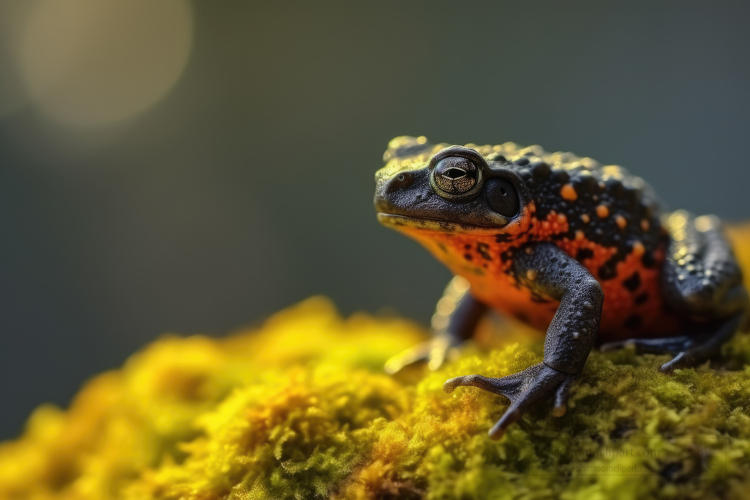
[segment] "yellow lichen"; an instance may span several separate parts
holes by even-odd
[[[505,399],[470,387],[447,395],[441,389],[445,379],[470,372],[503,377],[541,360],[541,338],[516,323],[483,324],[477,344],[495,345],[495,350],[466,346],[460,358],[435,373],[419,368],[392,378],[381,370],[386,358],[426,338],[424,329],[403,320],[356,315],[343,320],[327,300],[315,297],[274,316],[257,329],[240,332],[223,339],[163,337],[132,357],[122,369],[100,375],[87,383],[66,412],[48,405],[33,412],[20,439],[0,444],[0,499],[182,499],[186,500],[452,498],[744,498],[750,480],[750,335],[739,335],[725,347],[723,362],[663,375],[656,369],[666,356],[639,356],[628,350],[604,354],[593,352],[571,396],[568,414],[553,419],[547,406],[535,407],[497,443],[485,434],[507,406]],[[750,228],[732,230],[745,268],[750,270]]]

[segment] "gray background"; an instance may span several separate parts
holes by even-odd
[[[343,312],[394,310],[426,324],[449,273],[413,242],[377,224],[372,206],[373,176],[389,138],[406,133],[454,143],[538,143],[550,150],[566,150],[624,166],[647,179],[669,205],[739,220],[750,215],[746,139],[750,130],[750,18],[746,3],[485,2],[308,3],[195,2],[195,40],[188,67],[173,91],[154,108],[127,123],[94,131],[58,132],[30,109],[20,109],[0,123],[0,439],[17,435],[28,412],[44,400],[65,405],[86,377],[121,364],[128,355],[163,332],[223,334],[316,293],[331,296]]]

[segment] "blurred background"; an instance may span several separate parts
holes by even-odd
[[[0,8],[0,439],[17,436],[28,413],[42,401],[66,405],[85,378],[121,364],[132,352],[164,332],[224,334],[316,293],[331,296],[345,315],[357,310],[398,312],[426,325],[449,273],[413,242],[377,224],[372,206],[373,177],[389,139],[400,134],[425,135],[435,142],[540,144],[550,150],[566,150],[624,166],[647,179],[669,205],[738,220],[750,216],[747,138],[750,131],[750,14],[747,3],[561,2],[189,2],[181,0],[2,0]]]

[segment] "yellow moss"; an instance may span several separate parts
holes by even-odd
[[[507,406],[505,399],[469,387],[447,395],[441,390],[445,379],[470,372],[503,377],[541,360],[541,337],[509,321],[482,325],[479,342],[496,350],[467,347],[460,358],[436,373],[418,369],[394,378],[382,373],[386,358],[426,338],[424,329],[403,320],[356,315],[343,320],[327,300],[315,297],[273,316],[256,330],[242,331],[224,339],[163,337],[132,357],[122,369],[100,375],[85,385],[66,412],[45,404],[31,415],[21,439],[0,444],[0,499],[182,499],[186,500],[452,498],[744,498],[750,483],[750,365],[750,335],[738,335],[726,348],[724,362],[662,376],[656,369],[665,356],[638,356],[628,350],[606,354],[593,353],[574,390],[567,415],[552,419],[547,407],[534,408],[497,443],[485,434]],[[740,246],[739,257],[750,267],[750,228],[732,231]],[[493,339],[489,331],[503,331]]]

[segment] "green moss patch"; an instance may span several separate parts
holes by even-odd
[[[21,439],[0,445],[0,497],[16,499],[238,499],[539,498],[744,498],[750,486],[750,366],[750,337],[741,334],[726,346],[723,360],[666,376],[656,371],[665,356],[639,356],[629,351],[592,354],[572,393],[567,415],[553,418],[543,404],[531,411],[499,441],[490,440],[486,433],[508,405],[505,399],[474,388],[461,388],[449,395],[441,390],[446,378],[472,373],[503,377],[541,360],[541,341],[537,338],[519,342],[500,342],[495,350],[467,346],[459,360],[434,373],[422,368],[392,378],[380,368],[388,357],[424,339],[425,331],[407,321],[358,315],[342,320],[328,301],[316,297],[276,315],[255,331],[241,332],[224,339],[164,337],[131,358],[122,369],[99,376],[87,384],[67,411],[44,405],[33,414]],[[526,339],[517,324],[500,324],[504,338]]]

